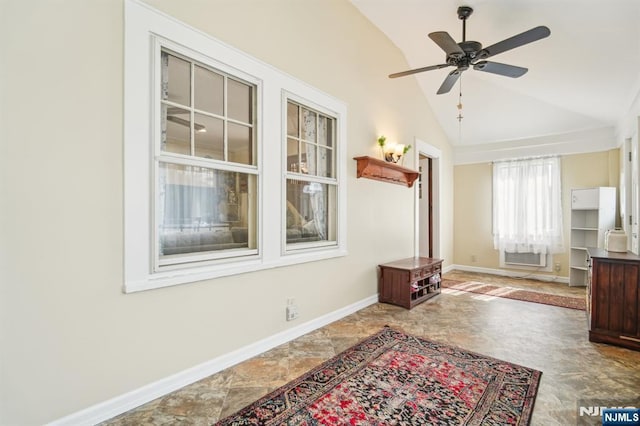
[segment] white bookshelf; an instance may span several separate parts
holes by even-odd
[[[607,230],[614,229],[615,225],[616,197],[616,188],[612,187],[596,187],[598,188],[572,189],[571,194],[571,236],[569,286],[586,286],[588,281],[587,247],[604,247],[604,237]]]

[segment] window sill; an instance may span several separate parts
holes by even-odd
[[[338,247],[334,249],[324,250],[316,250],[312,252],[292,254],[268,261],[258,258],[245,260],[231,263],[165,271],[148,275],[146,279],[124,282],[123,293],[131,293],[162,288],[177,285],[213,279],[239,274],[252,272],[309,262],[320,261],[348,255],[347,251]]]

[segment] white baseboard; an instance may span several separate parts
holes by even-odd
[[[109,419],[139,406],[230,367],[264,352],[324,326],[378,302],[378,295],[376,294],[307,322],[273,335],[244,347],[137,389],[54,421],[47,424],[52,426],[93,425]]]
[[[445,273],[450,272],[456,270],[456,265],[449,265],[447,266],[442,268],[442,273]]]
[[[473,272],[518,278],[528,278],[542,281],[563,283],[568,284],[570,278],[561,276],[530,273],[520,272],[508,270],[488,268],[454,264],[449,266],[443,270],[444,273],[456,270],[468,272]]]
[[[376,294],[307,322],[278,333],[234,351],[225,354],[206,362],[93,406],[54,421],[47,424],[53,426],[90,426],[104,421],[165,395],[262,353],[333,322],[378,302],[378,295]],[[525,274],[505,270],[452,264],[443,268],[443,273],[457,270],[513,277],[521,277]],[[526,274],[526,278],[557,282],[568,283],[568,278],[546,275]]]

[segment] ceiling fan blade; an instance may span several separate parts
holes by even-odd
[[[549,28],[545,26],[539,26],[509,38],[485,48],[479,52],[476,59],[484,59],[524,45],[541,39],[549,36],[550,32]]]
[[[447,56],[460,57],[464,57],[464,52],[451,36],[446,32],[440,31],[438,32],[433,32],[428,35],[440,48],[446,52]]]
[[[437,94],[441,94],[448,93],[461,75],[461,71],[457,69],[449,73],[449,74],[445,79],[437,92]]]
[[[501,63],[485,61],[480,61],[473,66],[474,70],[476,70],[491,73],[509,77],[516,78],[521,76],[525,74],[528,70],[527,68],[520,67]]]
[[[391,74],[390,73],[389,78],[395,78],[409,75],[427,71],[444,68],[450,66],[447,64],[438,64],[440,65],[436,65],[419,68],[405,71]]]

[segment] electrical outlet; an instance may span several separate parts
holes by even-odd
[[[293,304],[291,304],[286,307],[286,319],[287,321],[291,321],[297,318],[298,318],[299,315],[297,306]]]
[[[471,262],[473,263],[477,262],[477,256],[474,254],[472,254],[471,257]]]
[[[559,263],[555,263],[554,268],[554,269],[556,272],[560,272],[561,270],[561,264]]]

